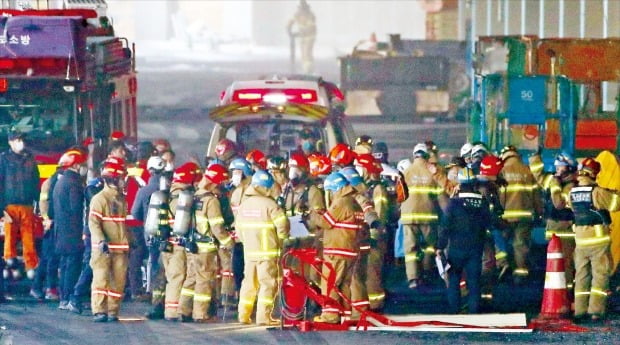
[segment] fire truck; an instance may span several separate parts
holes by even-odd
[[[35,154],[42,180],[54,173],[59,158],[66,149],[74,145],[88,144],[91,168],[105,158],[107,143],[113,131],[122,131],[128,140],[137,140],[136,94],[137,90],[134,49],[125,38],[116,37],[107,17],[100,15],[100,9],[67,8],[61,9],[31,10],[0,10],[0,106],[0,144],[4,150],[7,144],[7,134],[14,129],[25,133],[27,146]]]

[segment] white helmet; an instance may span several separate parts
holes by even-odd
[[[147,170],[163,171],[165,167],[166,164],[164,160],[159,156],[153,156],[148,159],[147,164]]]
[[[417,143],[413,150],[413,156],[416,156],[418,152],[423,152],[424,154],[428,154],[428,148],[426,144],[424,143]]]
[[[478,145],[474,145],[471,150],[471,157],[478,156],[482,157],[488,154],[489,151],[488,150],[483,144],[476,144]]]
[[[463,157],[469,156],[473,147],[473,146],[471,143],[467,142],[461,147],[460,152],[460,156]]]
[[[407,168],[412,164],[410,159],[403,159],[397,163],[397,168],[400,172],[404,173]]]

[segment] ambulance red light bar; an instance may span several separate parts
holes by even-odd
[[[316,90],[308,89],[269,89],[262,88],[258,89],[245,89],[235,90],[232,97],[232,101],[241,104],[249,104],[265,102],[274,104],[293,103],[312,103],[318,101],[318,96]]]

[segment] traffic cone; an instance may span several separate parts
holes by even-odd
[[[563,255],[561,242],[559,238],[554,234],[550,240],[547,250],[547,257],[545,281],[543,298],[541,310],[539,318],[548,319],[557,319],[566,318],[570,312],[570,303],[568,297],[565,273],[565,264]]]
[[[538,317],[531,322],[531,327],[538,330],[546,331],[583,332],[589,331],[587,329],[573,324],[569,318],[570,310],[570,303],[567,290],[565,272],[565,266],[561,242],[558,236],[553,234],[548,245],[547,252],[547,259],[545,281],[541,311]]]

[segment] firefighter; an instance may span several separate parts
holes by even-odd
[[[192,320],[198,324],[215,320],[215,315],[209,315],[208,310],[214,296],[217,271],[218,267],[217,260],[217,254],[218,248],[230,251],[234,243],[231,237],[224,227],[225,223],[220,203],[218,199],[221,192],[220,186],[229,181],[229,173],[226,167],[219,164],[214,164],[207,168],[194,197],[195,203],[193,210],[195,214],[195,230],[188,240],[196,243],[196,253],[187,253],[187,271],[181,294],[181,319],[185,322]]]
[[[324,197],[320,189],[315,186],[309,179],[309,161],[303,154],[297,153],[293,153],[289,159],[288,165],[289,169],[288,183],[284,187],[281,195],[282,199],[281,207],[285,209],[286,214],[290,217],[303,214],[307,212],[319,212],[325,210]]]
[[[109,158],[105,162],[102,174],[105,186],[101,192],[94,196],[90,203],[89,222],[89,227],[91,234],[92,251],[90,263],[93,273],[91,304],[95,322],[118,321],[118,315],[125,285],[127,272],[129,244],[131,240],[131,233],[125,228],[125,220],[127,211],[123,193],[124,181],[126,173],[124,163],[121,159]]]
[[[318,142],[317,140],[317,136],[312,129],[306,127],[301,130],[299,134],[300,143],[297,151],[298,151],[304,155],[308,156],[312,154],[317,153],[318,148],[317,147]]]
[[[79,278],[84,248],[82,237],[84,197],[84,179],[88,171],[86,164],[89,155],[79,149],[70,149],[64,153],[59,162],[64,171],[54,188],[52,200],[54,204],[55,238],[55,251],[60,257],[60,302],[59,309],[67,310],[77,313],[81,313],[81,304],[72,296],[73,289]]]
[[[460,283],[463,271],[465,272],[468,295],[468,313],[479,313],[480,297],[481,260],[486,234],[486,229],[491,223],[491,217],[487,200],[476,191],[474,171],[469,168],[461,168],[457,177],[459,182],[458,193],[450,199],[447,209],[442,218],[438,236],[436,255],[440,257],[444,254],[445,249],[449,246],[449,252],[447,256],[447,261],[450,265],[448,272],[448,292],[449,312],[455,314],[461,310],[461,290]]]
[[[546,227],[545,236],[548,241],[554,234],[560,238],[562,245],[562,250],[565,263],[565,271],[567,287],[572,290],[573,284],[575,267],[574,266],[573,255],[575,248],[575,235],[572,228],[574,216],[572,210],[568,207],[570,190],[577,184],[576,178],[577,164],[574,158],[568,152],[562,152],[556,155],[554,162],[555,173],[544,173],[543,169],[544,165],[541,158],[540,153],[537,153],[529,158],[530,168],[540,187],[544,198],[544,217],[546,221]]]
[[[237,152],[236,144],[232,141],[228,139],[221,139],[218,143],[215,148],[215,152],[216,158],[220,160],[226,166],[230,164],[236,157],[238,153]]]
[[[498,180],[498,176],[503,166],[503,163],[500,158],[494,155],[487,155],[482,160],[480,166],[480,173],[476,176],[477,180],[477,191],[488,201],[492,216],[491,233],[493,240],[494,248],[493,258],[496,267],[499,271],[498,280],[501,280],[509,268],[508,257],[508,246],[505,235],[506,224],[502,218],[504,209],[500,201],[499,192],[499,188],[506,185],[502,180]]]
[[[128,279],[130,294],[133,301],[145,301],[149,298],[145,293],[142,282],[142,268],[144,259],[146,258],[148,253],[142,221],[136,220],[130,212],[126,224],[136,240],[134,248],[130,251],[130,258]],[[134,203],[137,196],[138,190],[146,186],[149,180],[150,174],[147,164],[150,157],[156,152],[155,148],[151,142],[146,141],[138,143],[137,156],[137,161],[127,169],[126,194],[126,199],[129,211],[133,208]]]
[[[323,252],[325,264],[323,268],[321,286],[323,292],[331,291],[330,297],[337,301],[342,302],[335,289],[339,290],[347,297],[351,296],[351,285],[357,259],[359,255],[359,231],[363,225],[363,218],[362,209],[355,200],[356,190],[349,184],[344,176],[338,172],[334,172],[326,177],[324,186],[326,193],[330,193],[328,208],[322,215],[313,215],[309,220],[316,226],[323,229],[324,236],[323,241]],[[319,322],[340,323],[340,310],[326,307],[322,311],[321,315],[314,319]],[[332,281],[330,275],[330,265],[336,273],[333,279],[334,286],[328,286]],[[345,312],[352,306],[344,305]]]
[[[354,163],[358,172],[365,182],[368,188],[366,195],[372,201],[379,220],[384,224],[388,224],[390,213],[397,206],[392,204],[395,201],[389,197],[387,188],[380,178],[380,174],[382,170],[381,164],[370,154],[359,154]],[[379,229],[374,228],[370,230],[370,250],[368,254],[366,285],[370,310],[379,310],[383,308],[385,299],[385,291],[382,286],[382,274],[384,258],[387,250],[387,245],[386,232]]]
[[[311,176],[315,179],[315,183],[321,190],[323,185],[323,180],[327,175],[331,173],[331,161],[327,156],[320,154],[315,153],[308,156],[309,168],[309,172]]]
[[[363,154],[371,154],[373,151],[373,141],[371,137],[367,135],[362,135],[356,139],[355,146],[353,151],[358,155]]]
[[[315,17],[306,0],[301,0],[294,16],[287,24],[287,30],[292,39],[295,38],[300,38],[300,46],[302,66],[302,70],[304,74],[312,74],[314,69],[313,48],[316,36],[316,22]]]
[[[459,156],[465,160],[465,163],[469,165],[471,162],[471,153],[473,146],[471,143],[467,142],[460,148],[459,155]]]
[[[39,199],[39,172],[33,155],[24,146],[24,134],[17,131],[11,131],[8,136],[9,150],[0,154],[0,209],[3,213],[2,217],[4,222],[5,233],[4,244],[4,256],[7,268],[14,268],[16,264],[17,250],[17,237],[21,237],[23,256],[28,278],[33,279],[35,275],[35,270],[39,261],[35,247],[34,236],[34,213],[33,206]]]
[[[187,269],[187,263],[184,237],[176,230],[167,241],[171,245],[161,253],[161,258],[166,278],[164,317],[166,321],[178,321],[180,316],[180,300],[181,292]],[[181,213],[177,218],[177,207],[181,195],[185,192],[193,193],[195,186],[200,180],[201,176],[200,167],[191,161],[180,166],[175,170],[170,191],[170,200],[169,205],[171,214],[174,219],[174,227],[181,227],[177,224],[180,220]],[[187,215],[186,211],[183,215]],[[190,230],[186,228],[185,231]]]
[[[599,322],[604,318],[606,311],[607,295],[612,267],[610,248],[610,233],[609,226],[611,221],[609,212],[617,211],[620,207],[620,193],[597,186],[595,181],[600,169],[600,164],[592,158],[586,158],[579,167],[577,179],[577,185],[570,190],[570,204],[574,213],[575,251],[574,255],[575,265],[575,321],[584,321],[588,314],[592,322]]]
[[[275,302],[278,274],[278,260],[283,241],[289,237],[290,225],[285,213],[269,195],[274,182],[273,178],[268,172],[260,170],[253,175],[251,183],[245,194],[245,198],[239,207],[235,221],[238,235],[244,246],[244,277],[241,286],[238,309],[239,322],[246,324],[251,323],[251,316],[255,302],[257,303],[256,318],[256,323],[260,325],[273,325],[279,323],[271,315]]]
[[[482,143],[476,143],[472,145],[470,153],[470,160],[468,166],[473,170],[475,174],[479,174],[480,163],[483,158],[489,154],[488,148]]]
[[[159,246],[162,239],[160,236],[155,236],[149,235],[148,241],[149,241],[148,249],[149,259],[147,265],[147,291],[151,292],[151,304],[152,308],[144,315],[149,319],[164,319],[164,311],[165,273],[161,264],[160,257],[161,255]],[[149,214],[151,200],[152,195],[158,191],[163,192],[163,196],[168,194],[169,190],[168,180],[163,176],[166,163],[160,156],[151,156],[147,162],[147,167],[150,177],[147,185],[138,190],[131,212],[134,219],[145,224],[146,219]],[[157,212],[158,226],[156,231],[160,231],[161,218],[165,218],[165,227],[169,227],[167,205],[164,205],[165,200],[159,200],[162,209],[154,209],[150,212]],[[165,216],[158,214],[165,211]]]
[[[218,253],[220,261],[221,271],[220,269],[221,283],[220,293],[222,304],[235,305],[235,296],[243,268],[242,252],[243,250],[242,244],[236,244],[233,251],[220,249]],[[245,198],[245,194],[251,183],[251,178],[254,173],[249,162],[242,158],[237,158],[230,162],[229,168],[231,175],[231,182],[234,187],[230,199],[230,207],[235,217],[238,209]],[[273,190],[271,195],[273,197]]]
[[[272,176],[273,176],[275,181],[274,186],[277,184],[280,187],[273,187],[276,188],[280,188],[280,190],[288,183],[287,170],[288,169],[287,162],[284,158],[277,156],[269,156],[267,160],[267,169]]]
[[[355,152],[351,150],[351,149],[348,145],[341,143],[337,144],[330,150],[329,155],[332,164],[332,168],[335,172],[342,168],[348,166],[352,166],[355,158]]]
[[[251,150],[246,156],[246,160],[251,164],[253,172],[254,171],[261,170],[265,170],[267,167],[267,158],[263,152],[259,150],[255,149]]]
[[[542,208],[538,185],[528,166],[523,163],[517,150],[514,146],[508,145],[501,150],[500,154],[503,164],[499,177],[506,181],[507,185],[500,189],[500,200],[504,209],[503,218],[507,223],[509,235],[512,239],[514,263],[513,279],[516,284],[523,284],[529,276],[528,259],[533,222],[542,212]]]
[[[444,191],[436,182],[428,168],[428,160],[429,156],[427,146],[423,143],[419,143],[414,147],[413,154],[414,160],[404,173],[410,196],[401,204],[401,216],[400,220],[403,225],[406,274],[409,282],[409,287],[413,289],[418,288],[422,282],[422,277],[420,269],[420,263],[426,272],[430,270],[435,250],[434,246],[437,238],[437,231],[436,227],[439,220],[439,210],[438,197]]]

